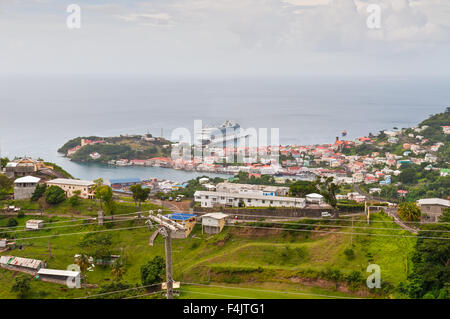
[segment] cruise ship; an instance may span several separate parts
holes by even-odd
[[[248,137],[248,133],[241,129],[240,124],[234,121],[226,120],[223,124],[218,126],[210,125],[206,125],[201,131],[196,133],[197,142],[204,146],[219,146],[226,145],[230,141],[234,140],[234,145],[237,145],[237,140]]]

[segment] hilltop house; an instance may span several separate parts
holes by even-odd
[[[53,167],[45,164],[43,161],[31,159],[32,158],[21,158],[7,163],[4,170],[6,175],[10,178],[27,176],[28,175],[32,175],[37,172],[41,170],[48,169],[53,169]]]
[[[35,190],[37,185],[41,179],[36,177],[30,176],[27,176],[16,179],[14,182],[14,199],[17,200],[26,199],[30,199],[32,196]]]

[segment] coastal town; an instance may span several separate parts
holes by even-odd
[[[447,176],[449,172],[445,159],[438,157],[450,133],[449,126],[443,125],[436,128],[424,124],[410,128],[386,130],[364,137],[359,137],[353,140],[347,140],[336,137],[334,144],[316,145],[284,145],[276,148],[277,162],[270,157],[273,146],[259,147],[254,151],[255,156],[246,158],[245,163],[236,164],[236,158],[242,154],[249,154],[249,147],[213,145],[200,146],[199,156],[192,156],[190,160],[165,156],[153,157],[146,159],[120,158],[120,153],[116,159],[111,159],[105,162],[109,165],[126,166],[159,167],[180,170],[233,175],[246,172],[250,177],[259,178],[263,175],[270,175],[275,177],[276,183],[283,184],[288,180],[297,180],[312,181],[319,177],[332,177],[336,183],[349,185],[362,183],[371,186],[370,193],[376,193],[381,191],[380,187],[392,184],[393,179],[398,180],[403,168],[412,165],[422,166],[425,171],[430,171],[442,176]],[[92,140],[81,138],[80,144],[67,150],[66,156],[70,158],[86,145],[103,144],[108,142],[103,139]],[[102,162],[103,155],[97,152],[89,153],[91,160]],[[400,187],[397,191],[397,196],[406,196],[409,191]],[[177,143],[163,145],[167,149],[177,149]],[[132,138],[146,141],[149,137],[136,135]],[[436,139],[435,134],[440,134],[442,138]],[[233,162],[227,161],[229,156],[233,158]],[[158,139],[151,137],[152,141]]]
[[[450,113],[448,108],[444,113],[433,115],[416,127],[386,130],[350,141],[337,138],[333,144],[301,146],[295,145],[279,146],[279,159],[261,163],[260,157],[246,164],[223,164],[223,148],[209,145],[202,146],[211,156],[200,164],[195,157],[190,161],[177,161],[168,156],[159,156],[146,159],[128,159],[116,153],[117,159],[108,158],[106,165],[162,167],[168,169],[195,170],[206,174],[187,181],[174,181],[143,176],[139,177],[84,180],[76,179],[58,165],[29,157],[2,158],[0,177],[0,281],[7,280],[9,272],[28,275],[15,281],[18,286],[32,278],[49,285],[88,289],[93,297],[104,294],[113,297],[130,296],[116,293],[124,289],[129,291],[141,266],[142,285],[159,285],[164,278],[162,267],[151,282],[145,279],[147,266],[140,264],[138,255],[131,255],[136,237],[162,249],[167,238],[159,240],[160,229],[170,229],[177,248],[177,277],[170,289],[164,281],[158,291],[139,288],[144,296],[167,290],[166,297],[181,296],[190,279],[203,280],[205,263],[196,264],[197,253],[208,254],[207,273],[217,283],[237,283],[249,281],[248,274],[264,273],[271,282],[288,282],[293,275],[288,272],[286,278],[270,275],[273,264],[284,267],[292,262],[292,271],[297,272],[296,263],[312,262],[300,246],[292,254],[290,245],[303,245],[306,239],[315,243],[340,244],[329,254],[351,264],[356,255],[367,263],[373,260],[377,247],[369,248],[365,236],[385,236],[381,245],[392,245],[391,237],[408,238],[407,246],[411,251],[416,236],[422,236],[423,227],[440,227],[450,208],[448,142]],[[252,255],[249,251],[226,260],[224,273],[208,261],[220,262],[213,253],[214,249],[230,248],[229,255],[239,248],[240,241],[258,247],[260,238],[272,241],[275,248],[280,242],[287,246],[284,251],[264,252],[262,261],[255,255],[258,267],[241,270],[228,264],[230,259]],[[117,147],[111,138],[76,138],[77,146],[65,147],[67,157],[75,157],[86,149],[93,162],[107,157],[99,152],[112,146]],[[352,272],[342,274],[333,293],[370,296],[373,292],[366,289],[357,266]],[[382,293],[383,298],[396,293],[402,296],[411,293],[402,286],[407,279],[407,271],[401,266],[401,277],[393,269],[387,281],[392,287]],[[159,145],[155,152],[167,153],[178,146],[163,139],[133,135],[114,140],[129,145],[141,140]],[[333,260],[329,260],[321,271],[307,270],[325,282],[334,282],[330,273]],[[398,246],[398,261],[385,263],[378,255],[378,261],[387,267],[402,265],[409,252]],[[131,236],[117,247],[115,235],[102,235],[96,233],[122,231],[124,236]],[[60,236],[76,236],[79,243],[66,251],[67,243]],[[145,253],[156,258],[147,264],[153,270],[158,256],[151,250]],[[80,296],[80,289],[70,289],[65,296]],[[248,151],[235,146],[229,149],[235,154]],[[328,234],[344,234],[336,243]],[[147,232],[154,229],[154,221],[160,226],[153,234]],[[211,177],[208,173],[225,173],[220,177]],[[182,250],[182,242],[188,243],[189,250]],[[259,151],[270,155],[271,147]],[[18,296],[33,295],[30,290]],[[102,283],[111,279],[115,281],[109,285]],[[130,281],[126,284],[121,280],[124,276]],[[63,263],[75,265],[65,269]],[[183,271],[189,265],[194,271]],[[274,254],[281,257],[273,261]],[[98,152],[90,152],[101,146]],[[432,232],[434,238],[442,238]],[[211,250],[211,239],[215,248]],[[324,293],[333,292],[327,288]],[[312,250],[308,254],[318,253]]]

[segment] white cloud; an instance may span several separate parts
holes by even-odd
[[[445,0],[203,0],[103,1],[97,4],[84,0],[79,0],[82,10],[82,29],[69,33],[64,24],[68,0],[52,1],[52,5],[39,4],[34,6],[22,0],[0,0],[0,35],[5,49],[0,52],[0,68],[7,71],[26,70],[56,70],[136,72],[239,72],[252,74],[260,72],[287,73],[310,72],[402,72],[413,67],[421,72],[450,72],[448,63],[436,69],[433,63],[444,62],[449,51],[450,19],[450,1]],[[369,3],[379,3],[382,8],[381,30],[369,30],[366,25],[367,13],[366,8]],[[364,71],[358,64],[368,66]]]

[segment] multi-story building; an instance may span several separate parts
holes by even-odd
[[[252,193],[241,193],[200,191],[196,191],[194,195],[195,201],[200,203],[202,207],[212,207],[216,206],[235,207],[279,207],[300,208],[304,208],[306,205],[306,200],[302,198],[275,196],[270,196]]]
[[[58,178],[47,182],[47,186],[57,186],[61,188],[65,191],[67,197],[73,196],[75,191],[80,191],[80,197],[87,199],[91,199],[94,198],[94,193],[93,186],[96,184],[92,181],[69,179]]]

